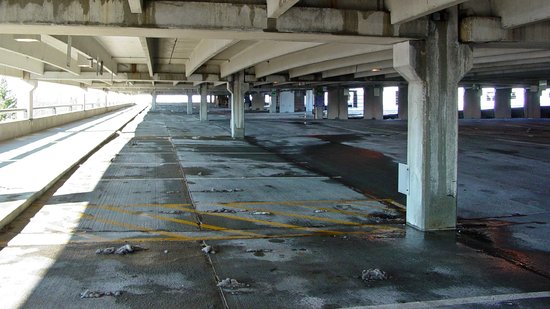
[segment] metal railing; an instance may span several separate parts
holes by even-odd
[[[39,115],[38,117],[48,116],[61,114],[80,110],[84,110],[98,108],[106,105],[99,103],[87,103],[85,104],[74,104],[62,105],[46,106],[34,107],[33,111],[47,110],[51,110],[53,113],[46,115]],[[28,109],[24,108],[10,108],[8,109],[0,109],[0,115],[11,114],[13,117],[8,117],[4,119],[0,118],[0,122],[4,120],[28,119]],[[20,118],[16,115],[22,112],[23,116]],[[124,103],[118,103],[116,104],[111,104],[106,106],[113,106]],[[59,112],[64,109],[67,109],[67,111]]]

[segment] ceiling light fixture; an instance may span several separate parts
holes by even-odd
[[[14,35],[14,40],[18,42],[29,43],[33,42],[37,42],[41,41],[40,36],[41,35]]]
[[[374,68],[373,67],[372,72],[379,72],[382,70],[379,68]]]

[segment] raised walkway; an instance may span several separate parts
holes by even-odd
[[[107,140],[145,108],[142,106],[136,106],[75,122],[62,126],[11,140],[0,142],[0,229],[9,223],[63,175],[94,150]]]

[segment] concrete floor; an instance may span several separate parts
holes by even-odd
[[[466,125],[461,136],[460,187],[464,192],[460,198],[461,227],[458,232],[421,233],[404,226],[403,198],[395,193],[395,162],[403,160],[406,131],[403,123],[394,121],[325,121],[305,126],[297,119],[273,119],[267,114],[247,116],[247,142],[227,138],[227,114],[213,114],[209,123],[201,123],[193,116],[163,112],[149,112],[127,125],[118,137],[103,147],[38,201],[16,222],[7,229],[11,235],[17,234],[0,253],[0,299],[6,308],[152,308],[334,308],[358,306],[387,305],[391,308],[447,307],[495,308],[547,308],[550,304],[547,231],[548,192],[537,192],[548,183],[541,175],[548,174],[548,162],[543,154],[548,144],[547,122],[512,124],[519,132],[529,125],[533,139],[526,145],[524,136],[503,130],[482,128],[486,123]],[[482,160],[463,176],[465,169],[476,161],[475,156],[509,164],[527,169],[531,164],[538,169],[524,171],[529,176],[519,180],[527,190],[514,193],[493,184],[510,185],[514,179],[500,182],[496,171],[481,182],[477,180],[493,162]],[[95,255],[95,249],[135,243],[148,249],[128,255]],[[388,280],[367,282],[360,279],[362,269],[379,268],[390,274]],[[108,292],[122,291],[122,295],[80,299],[79,295],[86,290]],[[505,199],[500,190],[519,198],[495,208],[486,200]],[[244,284],[231,288],[217,288],[216,283],[225,278],[233,278]],[[529,264],[503,256],[506,250],[523,255]],[[206,245],[212,246],[217,254],[204,255],[200,249]],[[488,158],[484,147],[501,150]],[[509,147],[530,158],[509,155]],[[535,243],[526,249],[523,239]],[[501,141],[489,134],[496,130]],[[476,151],[472,159],[464,152]],[[484,192],[486,186],[498,193]]]

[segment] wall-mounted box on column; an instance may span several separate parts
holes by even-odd
[[[407,164],[399,163],[398,168],[398,192],[407,195],[409,194],[409,168]]]

